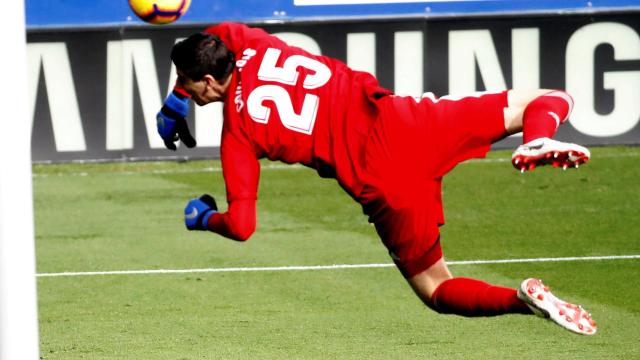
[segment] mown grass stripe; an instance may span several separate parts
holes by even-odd
[[[137,171],[126,171],[100,172],[85,171],[77,172],[62,172],[42,173],[34,172],[32,176],[36,178],[58,177],[65,176],[83,177],[91,175],[132,175],[155,174],[185,174],[198,173],[221,172],[222,166],[207,166],[198,168],[184,169],[144,169]],[[292,170],[307,169],[304,165],[297,164],[268,163],[261,165],[261,170],[265,171],[282,170]],[[510,158],[503,157],[499,158],[490,158],[470,159],[464,163],[496,163],[511,162]],[[631,152],[619,154],[602,154],[595,157],[601,159],[627,157],[640,157],[640,152]]]

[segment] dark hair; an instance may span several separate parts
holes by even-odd
[[[192,35],[174,45],[171,52],[171,59],[178,69],[179,69],[192,80],[196,81],[200,80],[207,74],[212,75],[216,80],[221,81],[225,80],[231,73],[234,67],[235,56],[217,36],[207,33],[200,32]]]

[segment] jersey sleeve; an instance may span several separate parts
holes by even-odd
[[[223,132],[221,155],[223,172],[227,193],[228,209],[227,213],[218,213],[210,217],[208,224],[210,230],[229,238],[241,241],[247,240],[255,231],[256,223],[256,206],[260,167],[258,159],[248,143],[235,134]]]

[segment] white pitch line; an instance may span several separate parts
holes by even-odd
[[[394,267],[392,263],[380,264],[341,264],[309,266],[290,266],[268,267],[242,267],[220,268],[188,269],[173,269],[139,270],[106,271],[94,272],[72,272],[50,273],[42,273],[35,275],[38,277],[66,277],[89,276],[130,275],[169,274],[198,273],[216,273],[239,272],[292,271],[327,270],[351,269],[378,268]],[[581,261],[595,261],[618,260],[640,259],[640,255],[619,255],[615,256],[597,256],[575,257],[543,258],[508,259],[486,260],[447,261],[447,265],[473,265],[494,264],[517,263],[558,262]]]

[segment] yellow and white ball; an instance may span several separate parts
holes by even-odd
[[[175,21],[183,15],[189,8],[191,0],[128,0],[130,6],[134,13],[141,19],[146,22],[159,25],[171,23]]]

